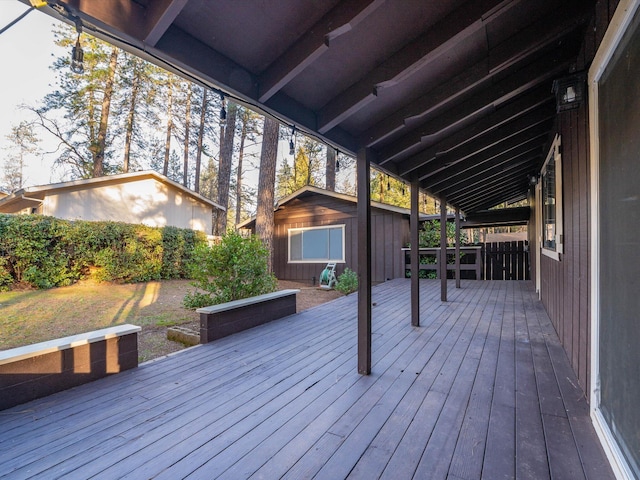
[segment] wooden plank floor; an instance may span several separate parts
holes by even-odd
[[[590,424],[588,407],[555,333],[529,282],[464,281],[460,290],[449,284],[449,302],[440,302],[439,281],[421,282],[422,327],[410,327],[409,280],[398,279],[373,288],[373,374],[367,377],[356,374],[356,298],[355,294],[295,315],[206,345],[195,347],[113,377],[0,412],[0,478],[201,479],[288,478],[295,479],[510,479],[607,479],[614,478]]]

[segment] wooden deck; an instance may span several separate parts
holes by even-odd
[[[449,285],[449,303],[440,303],[438,281],[421,281],[423,327],[410,327],[409,281],[402,279],[381,284],[373,289],[373,374],[361,377],[356,371],[356,299],[353,295],[209,344],[195,347],[118,375],[0,412],[0,478],[145,479],[213,478],[432,479],[546,479],[614,478],[590,424],[587,405],[552,327],[529,282],[464,281],[459,291]]]

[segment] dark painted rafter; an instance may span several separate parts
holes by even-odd
[[[486,58],[435,88],[421,97],[388,116],[382,121],[361,134],[359,139],[362,144],[373,147],[405,129],[410,128],[438,109],[490,81],[492,77],[496,76],[544,50],[554,46],[565,37],[575,31],[578,25],[573,13],[584,15],[584,4],[580,8],[564,5],[549,18],[545,17],[528,28],[523,30],[490,51]]]
[[[521,130],[517,133],[479,152],[485,158],[489,158],[517,148],[534,138],[542,137],[546,137],[549,127],[547,123],[543,121],[536,124],[528,128]],[[456,165],[471,155],[461,158],[459,157],[454,154],[440,156],[431,162],[427,163],[416,172],[417,177],[424,183],[431,177],[440,172],[444,172],[449,168]]]
[[[402,176],[407,175],[435,158],[437,154],[443,154],[460,147],[525,115],[542,105],[555,105],[552,97],[547,86],[543,85],[534,89],[530,92],[507,104],[479,121],[433,145],[418,154],[399,163],[397,167],[397,173]],[[382,166],[391,162],[381,162]]]
[[[536,161],[541,155],[540,139],[534,139],[524,144],[509,152],[505,152],[485,160],[484,159],[477,163],[467,161],[464,165],[465,169],[462,173],[454,174],[448,170],[436,179],[432,178],[430,182],[425,182],[428,189],[435,194],[443,192],[449,196],[453,189],[460,189],[477,182],[482,182],[485,178],[489,179],[495,174],[497,174],[514,165],[519,165]],[[450,173],[449,180],[442,179]]]
[[[188,0],[156,0],[149,3],[147,9],[147,15],[148,21],[147,32],[143,40],[146,45],[154,46],[175,20],[186,4]]]
[[[325,133],[351,116],[376,98],[380,89],[394,87],[401,83],[420,70],[426,68],[445,54],[462,40],[474,34],[497,16],[504,14],[519,1],[516,0],[473,0],[465,4],[463,12],[455,11],[430,28],[418,39],[408,44],[385,62],[364,76],[320,110],[318,128],[320,133]]]
[[[260,89],[259,98],[260,102],[266,102],[329,49],[332,41],[351,30],[383,4],[385,0],[348,0],[339,3],[335,8],[321,19],[281,56],[268,67],[266,71],[261,74],[259,79]]]
[[[574,58],[567,52],[561,51],[556,55],[544,57],[530,64],[524,68],[492,85],[466,101],[444,112],[437,117],[432,119],[414,131],[395,141],[389,146],[378,151],[381,161],[395,160],[400,161],[432,145],[437,134],[446,131],[456,131],[465,126],[464,121],[476,115],[486,112],[485,116],[494,111],[499,105],[507,102],[542,84],[548,84],[550,90],[551,81],[558,75],[567,71]]]

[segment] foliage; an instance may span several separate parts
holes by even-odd
[[[436,247],[440,246],[440,220],[424,221],[422,230],[419,233],[419,244],[421,248]],[[447,245],[451,246],[455,245],[455,224],[451,222],[447,222],[446,225],[447,241]]]
[[[202,306],[219,304],[275,291],[277,287],[277,281],[274,275],[268,271],[267,265],[268,251],[257,236],[252,236],[244,239],[238,232],[228,231],[222,238],[220,242],[212,246],[200,245],[196,248],[194,258],[191,264],[191,276],[194,280],[193,284],[199,291],[187,294],[184,299],[184,305],[188,308],[197,308]]]
[[[357,291],[358,287],[358,277],[356,273],[347,267],[338,277],[334,289],[346,295]]]
[[[23,283],[36,288],[47,288],[68,285],[88,276],[100,281],[131,282],[173,278],[184,278],[187,274],[186,264],[192,261],[194,249],[197,245],[205,243],[205,236],[200,232],[172,227],[159,228],[115,222],[68,221],[39,215],[0,215],[0,288],[5,288],[17,283]]]

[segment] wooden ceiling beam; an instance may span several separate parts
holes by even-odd
[[[476,163],[472,160],[464,163],[465,170],[457,173],[452,173],[448,180],[444,177],[449,174],[449,170],[444,171],[437,179],[433,179],[424,183],[424,187],[435,193],[439,192],[475,181],[485,175],[489,177],[495,172],[505,168],[505,166],[527,161],[541,156],[541,145],[537,139],[534,139],[514,149],[495,156],[481,162]]]
[[[517,72],[503,79],[464,102],[442,113],[437,117],[430,120],[414,131],[395,141],[389,146],[379,150],[379,157],[383,162],[391,160],[396,161],[402,160],[427,148],[435,143],[438,135],[445,131],[456,130],[465,125],[464,120],[484,111],[491,112],[500,105],[513,99],[529,90],[548,82],[549,92],[551,88],[550,81],[560,74],[566,72],[574,59],[573,52],[564,51],[546,56],[528,65]]]
[[[503,15],[520,0],[473,0],[465,4],[463,11],[456,10],[444,18],[416,40],[408,44],[376,68],[365,75],[358,81],[340,94],[319,111],[318,132],[324,134],[374,100],[381,89],[394,87],[440,58],[461,41],[484,28],[487,22],[493,20],[494,16],[486,17],[487,13],[495,11],[494,15]]]
[[[515,195],[526,191],[527,185],[526,179],[522,181],[517,180],[524,176],[527,170],[524,168],[521,170],[510,173],[512,174],[497,178],[475,189],[457,193],[450,199],[451,203],[460,205],[461,209],[468,211],[474,211],[480,209],[489,208],[507,200]]]
[[[465,164],[478,164],[494,157],[498,154],[509,151],[530,142],[531,138],[538,138],[545,135],[551,119],[555,116],[555,109],[551,112],[546,109],[540,109],[484,136],[475,141],[467,143],[463,146],[438,156],[436,160],[426,165],[424,171],[433,172],[433,168],[446,167],[446,171],[427,176],[431,177],[430,183],[445,175],[449,176],[463,173],[466,169]],[[534,128],[541,124],[545,124],[540,128]]]
[[[571,14],[578,9],[573,5],[568,6],[564,5],[550,16],[546,17],[520,32],[490,51],[487,58],[430,91],[410,104],[388,116],[383,120],[360,135],[359,140],[361,144],[372,147],[405,129],[413,127],[427,116],[432,114],[448,103],[460,98],[468,92],[491,80],[493,76],[497,75],[554,44],[574,31],[579,24]],[[584,15],[585,7],[581,5],[580,12]]]
[[[348,0],[341,2],[312,27],[293,45],[261,74],[259,80],[259,102],[266,102],[324,53],[328,50],[332,41],[342,35],[350,31],[387,0]]]
[[[489,158],[517,148],[529,142],[533,139],[548,135],[549,125],[547,121],[542,121],[533,125],[529,128],[522,130],[515,134],[510,136],[502,141],[497,142],[482,151],[481,156],[485,158]],[[454,155],[443,155],[426,164],[415,172],[418,179],[422,182],[438,173],[449,169],[464,160],[467,156],[461,159]]]
[[[455,183],[449,184],[439,188],[428,188],[432,193],[436,195],[440,194],[454,196],[459,193],[479,186],[483,187],[487,183],[498,177],[503,177],[516,169],[519,170],[526,166],[532,169],[541,156],[538,152],[541,148],[537,148],[523,154],[510,159],[505,159],[498,165],[488,168],[480,174],[471,175],[464,178],[459,178]]]
[[[146,45],[154,46],[164,34],[175,20],[186,4],[188,0],[156,0],[149,3],[147,9],[147,19],[148,23],[146,36],[143,40]]]
[[[515,120],[541,106],[546,104],[555,105],[553,98],[547,86],[542,85],[504,106],[470,126],[429,147],[418,154],[399,163],[397,169],[399,174],[406,175],[419,168],[427,162],[432,160],[440,153],[445,153],[462,146],[510,122]],[[380,163],[384,165],[389,162]]]

